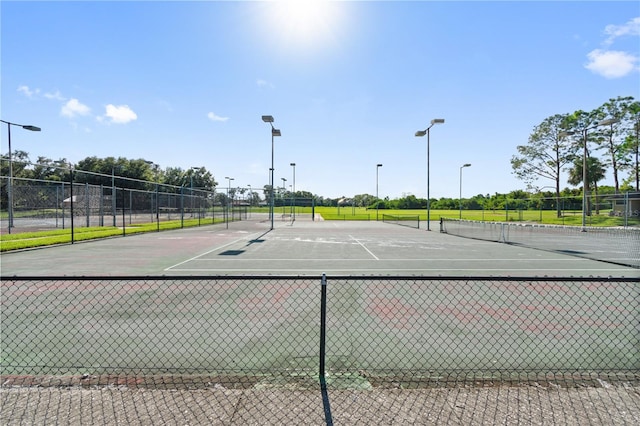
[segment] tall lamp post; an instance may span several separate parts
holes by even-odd
[[[430,128],[437,124],[443,124],[446,120],[437,118],[431,120],[431,123],[427,129],[418,131],[415,134],[416,137],[420,137],[427,136],[427,230],[430,231],[430,184],[429,180],[430,170],[429,164],[430,160],[429,158],[430,144]]]
[[[587,158],[588,154],[587,145],[587,134],[588,130],[591,130],[601,126],[612,125],[620,120],[615,119],[611,119],[601,120],[591,127],[584,128],[582,131],[583,141],[583,156],[582,160],[583,174],[582,178],[583,182],[582,212],[581,232],[586,232],[586,218],[588,207],[588,198],[589,186],[587,168]],[[558,136],[562,137],[575,134],[575,131],[563,131]]]
[[[156,215],[157,230],[159,233],[159,186],[158,182],[159,180],[158,175],[159,165],[147,160],[145,162],[154,168],[155,172],[155,185],[156,207],[156,212],[155,217]],[[114,169],[112,166],[112,180],[113,178],[113,173]],[[114,227],[115,225],[115,212],[114,214]],[[115,186],[112,181],[112,185]],[[153,202],[152,204],[152,210],[153,208]],[[193,186],[193,184],[190,185]]]
[[[9,178],[7,187],[8,203],[8,231],[9,235],[13,226],[13,172],[12,168],[13,160],[12,162],[11,139],[11,126],[21,127],[26,130],[35,131],[41,131],[41,128],[31,125],[23,125],[6,121],[1,119],[0,122],[7,124],[8,134],[8,145],[9,167]]]
[[[230,188],[230,184],[233,179],[234,181],[234,178],[232,177],[225,177],[228,181],[227,203],[227,227],[228,229],[229,217],[229,212],[231,205]]]
[[[459,217],[461,220],[462,216],[462,169],[468,167],[472,166],[471,165],[470,163],[466,163],[460,167],[460,178],[459,183],[460,181],[459,201],[459,212],[460,210]]]
[[[378,187],[378,174],[379,168],[383,166],[383,165],[379,163],[379,164],[376,165],[376,221],[378,221],[379,204]]]
[[[191,202],[190,201],[191,210],[191,217],[193,217],[194,201],[194,193],[193,188],[194,190],[193,183],[193,177],[194,171],[196,171],[200,170],[200,167],[192,166],[189,171],[190,181],[190,196]]]
[[[281,199],[283,210],[283,218],[284,220],[285,208],[285,202],[284,195],[286,192],[286,183],[287,179],[285,178],[281,178],[282,182],[282,190]]]
[[[295,206],[296,208],[295,201],[295,171],[296,163],[290,163],[290,167],[291,165],[293,169],[293,173],[292,200],[292,209],[293,219],[295,222]]]
[[[271,193],[270,200],[270,204],[271,230],[275,229],[274,228],[274,137],[281,136],[281,131],[273,127],[274,118],[270,115],[263,115],[262,118],[263,122],[271,124],[271,158],[270,179]]]

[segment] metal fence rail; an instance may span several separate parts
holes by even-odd
[[[333,418],[348,418],[349,408],[329,403],[328,391],[337,399],[352,392],[383,392],[386,398],[433,398],[437,389],[492,389],[498,385],[525,389],[609,389],[622,399],[611,415],[619,416],[623,412],[640,417],[640,332],[640,279],[419,277],[222,277],[2,277],[2,360],[2,411],[15,413],[4,418],[37,419],[24,388],[38,391],[36,400],[74,398],[71,393],[60,393],[59,389],[74,389],[86,399],[89,392],[102,392],[103,397],[122,398],[114,389],[173,389],[173,403],[182,408],[201,397],[215,398],[207,404],[234,405],[236,396],[251,394],[253,410],[222,424],[301,422],[307,417],[310,424],[321,424]],[[223,409],[208,414],[220,420],[231,414]],[[282,412],[282,401],[292,399],[298,405]],[[149,410],[153,400],[139,402],[138,410]],[[403,389],[421,389],[419,394],[393,393]],[[211,391],[205,395],[183,391],[188,390]],[[130,394],[127,404],[143,395]],[[375,404],[364,394],[362,403]]]

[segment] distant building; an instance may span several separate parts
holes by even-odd
[[[640,192],[626,192],[628,193],[616,194],[605,197],[605,200],[612,201],[613,207],[610,215],[625,217],[636,216],[640,216]]]

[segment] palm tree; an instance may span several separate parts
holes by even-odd
[[[593,184],[595,197],[597,200],[598,188],[597,183],[605,178],[606,169],[600,159],[593,157],[587,157],[587,179],[588,183],[587,188]],[[568,183],[575,186],[583,183],[583,159],[579,157],[574,158],[573,166],[569,170]],[[586,215],[590,215],[591,210],[587,201]],[[596,214],[599,214],[599,208],[596,202]]]

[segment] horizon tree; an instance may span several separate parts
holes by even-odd
[[[561,173],[564,167],[570,164],[575,155],[577,148],[566,135],[569,127],[569,114],[556,114],[545,119],[538,125],[534,127],[533,131],[530,135],[527,144],[517,146],[518,155],[512,156],[511,163],[514,175],[529,185],[539,178],[549,179],[555,182],[556,210],[557,217],[561,217],[560,200],[560,189]]]
[[[632,145],[627,142],[627,136],[629,133],[629,123],[632,110],[630,108],[633,103],[634,98],[630,96],[624,97],[620,97],[612,99],[602,105],[597,111],[600,120],[607,118],[618,120],[603,129],[602,136],[596,139],[597,148],[606,152],[607,156],[603,164],[611,167],[613,175],[616,193],[620,191],[619,174],[620,169],[626,164],[631,163],[629,156],[632,151]]]

